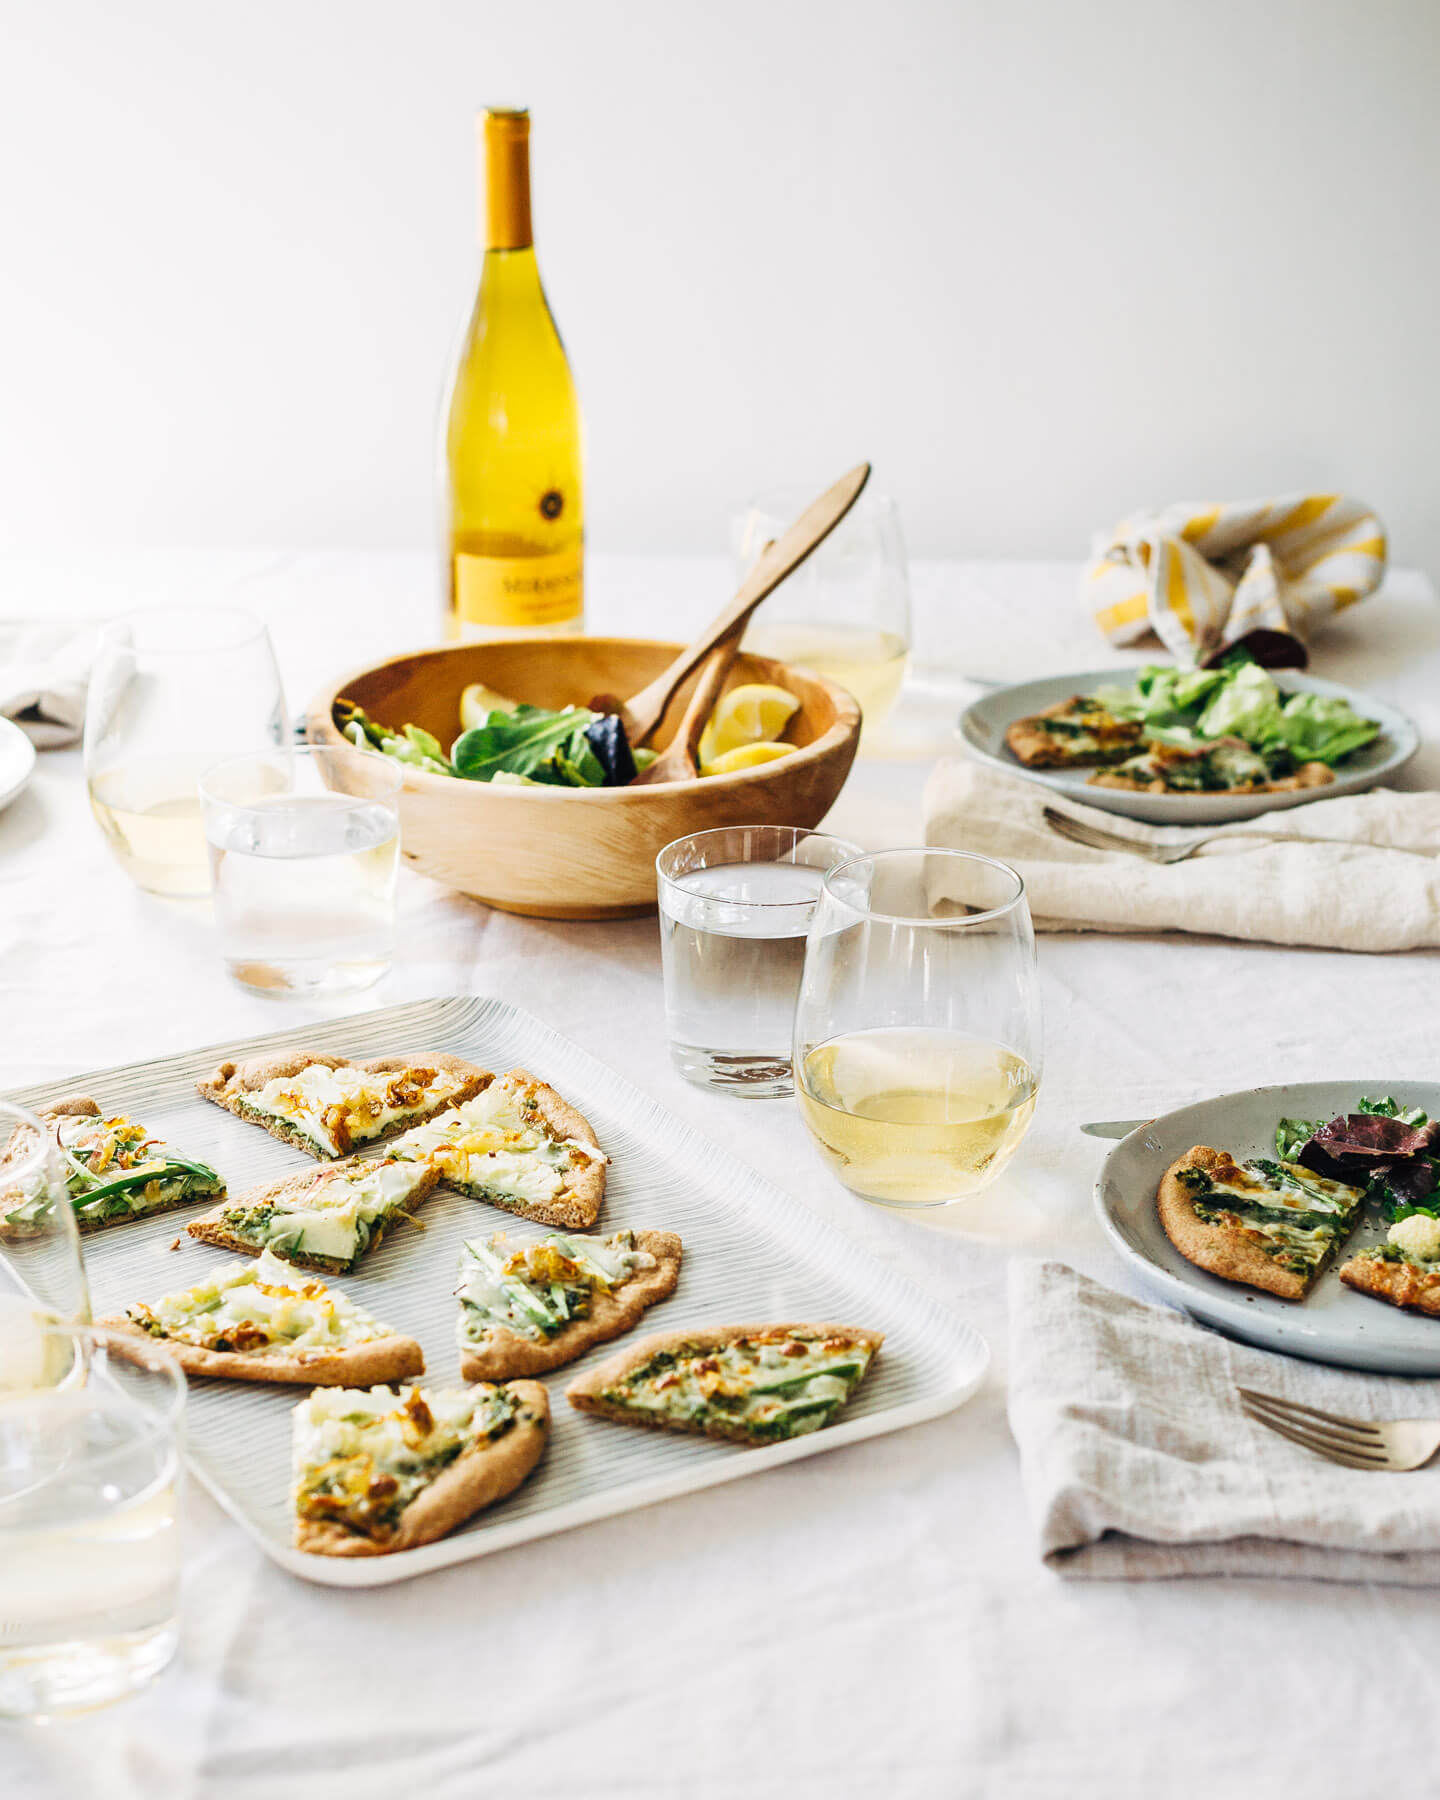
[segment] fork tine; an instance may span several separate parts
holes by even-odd
[[[1298,1412],[1252,1400],[1245,1408],[1253,1415],[1277,1420],[1325,1441],[1346,1447],[1356,1454],[1366,1454],[1385,1450],[1386,1442],[1378,1431],[1353,1431],[1345,1427],[1329,1425],[1311,1420]]]
[[[1048,825],[1058,834],[1083,846],[1102,850],[1115,849],[1138,850],[1143,853],[1145,847],[1078,820],[1047,806],[1043,810],[1043,816]]]
[[[1331,1413],[1280,1397],[1241,1387],[1236,1391],[1244,1397],[1254,1402],[1271,1408],[1283,1416],[1299,1415],[1343,1430],[1377,1439],[1382,1436],[1377,1424]]]
[[[1306,1431],[1288,1424],[1275,1416],[1264,1413],[1245,1403],[1243,1408],[1249,1418],[1269,1430],[1323,1458],[1347,1467],[1368,1471],[1381,1471],[1391,1466],[1386,1452],[1352,1452],[1348,1447],[1337,1447],[1337,1441],[1314,1436]]]

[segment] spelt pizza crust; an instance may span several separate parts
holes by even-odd
[[[1421,1312],[1429,1316],[1440,1317],[1440,1267],[1423,1270],[1408,1262],[1392,1262],[1372,1257],[1356,1256],[1346,1261],[1338,1271],[1340,1281],[1351,1287],[1397,1307]]]
[[[351,1167],[364,1171],[376,1166],[376,1160],[357,1156],[328,1164],[323,1172],[307,1169],[225,1200],[220,1206],[185,1225],[187,1233],[199,1241],[254,1257],[265,1246],[246,1240],[229,1227],[221,1215],[230,1208],[284,1202],[307,1191],[327,1177],[346,1174]],[[347,1274],[356,1258],[346,1260],[300,1252],[290,1252],[270,1245],[276,1255],[294,1266],[314,1268],[329,1274]],[[416,1186],[406,1200],[406,1212],[419,1207],[439,1183],[439,1172],[424,1163],[415,1163]],[[390,1221],[377,1223],[361,1256],[370,1254],[385,1237]]]
[[[97,1323],[115,1332],[140,1338],[171,1356],[187,1375],[261,1383],[366,1388],[413,1378],[424,1374],[424,1354],[418,1342],[399,1333],[347,1347],[293,1351],[247,1352],[219,1351],[152,1334],[122,1315],[100,1319]]]
[[[353,1557],[387,1554],[437,1541],[481,1511],[512,1494],[532,1472],[545,1450],[550,1424],[549,1395],[542,1383],[519,1380],[505,1384],[521,1405],[512,1423],[498,1439],[469,1447],[401,1511],[395,1533],[382,1542],[355,1533],[334,1522],[296,1518],[294,1547],[313,1554]]]
[[[1148,779],[1138,779],[1115,770],[1099,770],[1088,778],[1087,785],[1099,785],[1139,792],[1163,793],[1181,797],[1196,793],[1207,798],[1230,794],[1239,795],[1292,791],[1327,785],[1335,781],[1334,772],[1325,763],[1311,762],[1300,765],[1293,775],[1262,783],[1244,783],[1213,790],[1181,789],[1168,786],[1158,775]]]
[[[380,1057],[357,1062],[338,1054],[316,1052],[254,1059],[241,1063],[223,1061],[210,1075],[197,1080],[196,1087],[201,1096],[321,1161],[336,1161],[287,1120],[260,1113],[247,1103],[247,1096],[264,1087],[270,1080],[295,1076],[310,1066],[332,1068],[351,1067],[367,1073],[389,1073],[422,1068],[447,1070],[463,1077],[460,1086],[432,1105],[408,1113],[363,1142],[366,1149],[426,1121],[482,1091],[494,1078],[493,1073],[448,1053]]]
[[[484,1345],[461,1345],[461,1375],[466,1380],[504,1381],[511,1378],[546,1373],[574,1361],[596,1345],[620,1337],[633,1328],[648,1309],[668,1297],[677,1285],[682,1257],[682,1240],[673,1233],[643,1231],[635,1233],[636,1248],[654,1256],[656,1264],[607,1292],[594,1292],[589,1315],[568,1325],[549,1339],[531,1339],[498,1325],[490,1327]]]
[[[1088,767],[1121,760],[1137,752],[1143,739],[1140,723],[1115,719],[1081,695],[1072,696],[1036,714],[1014,720],[1005,732],[1004,741],[1011,753],[1027,768],[1067,768]],[[1079,750],[1046,728],[1045,720],[1074,716],[1079,713],[1093,714],[1099,722],[1093,733],[1101,741],[1090,749]]]
[[[1196,1216],[1191,1192],[1179,1178],[1180,1170],[1193,1167],[1208,1171],[1233,1164],[1231,1154],[1206,1146],[1194,1146],[1170,1166],[1161,1180],[1157,1195],[1157,1211],[1165,1233],[1178,1252],[1196,1266],[1224,1280],[1251,1286],[1290,1300],[1303,1299],[1325,1267],[1324,1260],[1305,1275],[1282,1267],[1255,1242],[1254,1236],[1242,1227],[1207,1223]]]
[[[546,1201],[525,1201],[446,1177],[446,1186],[531,1221],[569,1230],[588,1231],[598,1219],[606,1186],[606,1162],[586,1159],[581,1167],[569,1171],[562,1191]],[[507,1072],[506,1079],[533,1088],[536,1108],[552,1136],[558,1140],[572,1138],[600,1152],[599,1140],[587,1119],[557,1091],[522,1067]]]
[[[597,1365],[567,1386],[566,1397],[572,1408],[627,1424],[721,1438],[752,1447],[756,1441],[741,1427],[715,1418],[703,1425],[629,1407],[606,1398],[606,1390],[661,1352],[703,1353],[746,1338],[773,1334],[798,1333],[842,1340],[849,1344],[868,1347],[873,1358],[884,1343],[884,1334],[863,1328],[827,1323],[799,1322],[780,1323],[767,1322],[718,1327],[703,1327],[649,1335]]]

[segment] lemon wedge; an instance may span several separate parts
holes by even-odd
[[[740,745],[700,764],[701,776],[721,775],[759,767],[792,754],[798,747],[792,744],[768,742],[758,742]]]
[[[748,684],[737,687],[721,698],[704,730],[699,747],[699,758],[702,766],[743,747],[775,742],[801,705],[796,696],[778,686],[762,684]]]
[[[512,712],[518,703],[479,683],[472,683],[463,690],[460,701],[460,723],[462,731],[472,729],[482,724],[489,713],[496,710]]]

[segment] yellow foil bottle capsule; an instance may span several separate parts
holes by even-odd
[[[455,640],[583,630],[583,511],[581,419],[570,368],[541,284],[532,238],[528,111],[490,109],[477,119],[481,170],[483,264],[479,290],[462,349],[447,410],[445,449],[447,520],[447,635]]]

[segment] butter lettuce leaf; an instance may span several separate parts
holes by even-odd
[[[1282,710],[1280,734],[1299,760],[1334,763],[1374,740],[1381,733],[1379,724],[1360,715],[1342,698],[1311,693],[1297,693],[1287,698]]]
[[[1198,731],[1204,737],[1237,736],[1257,746],[1283,739],[1283,719],[1280,693],[1270,675],[1258,664],[1251,662],[1223,671],[1223,684],[1208,701],[1198,721]]]

